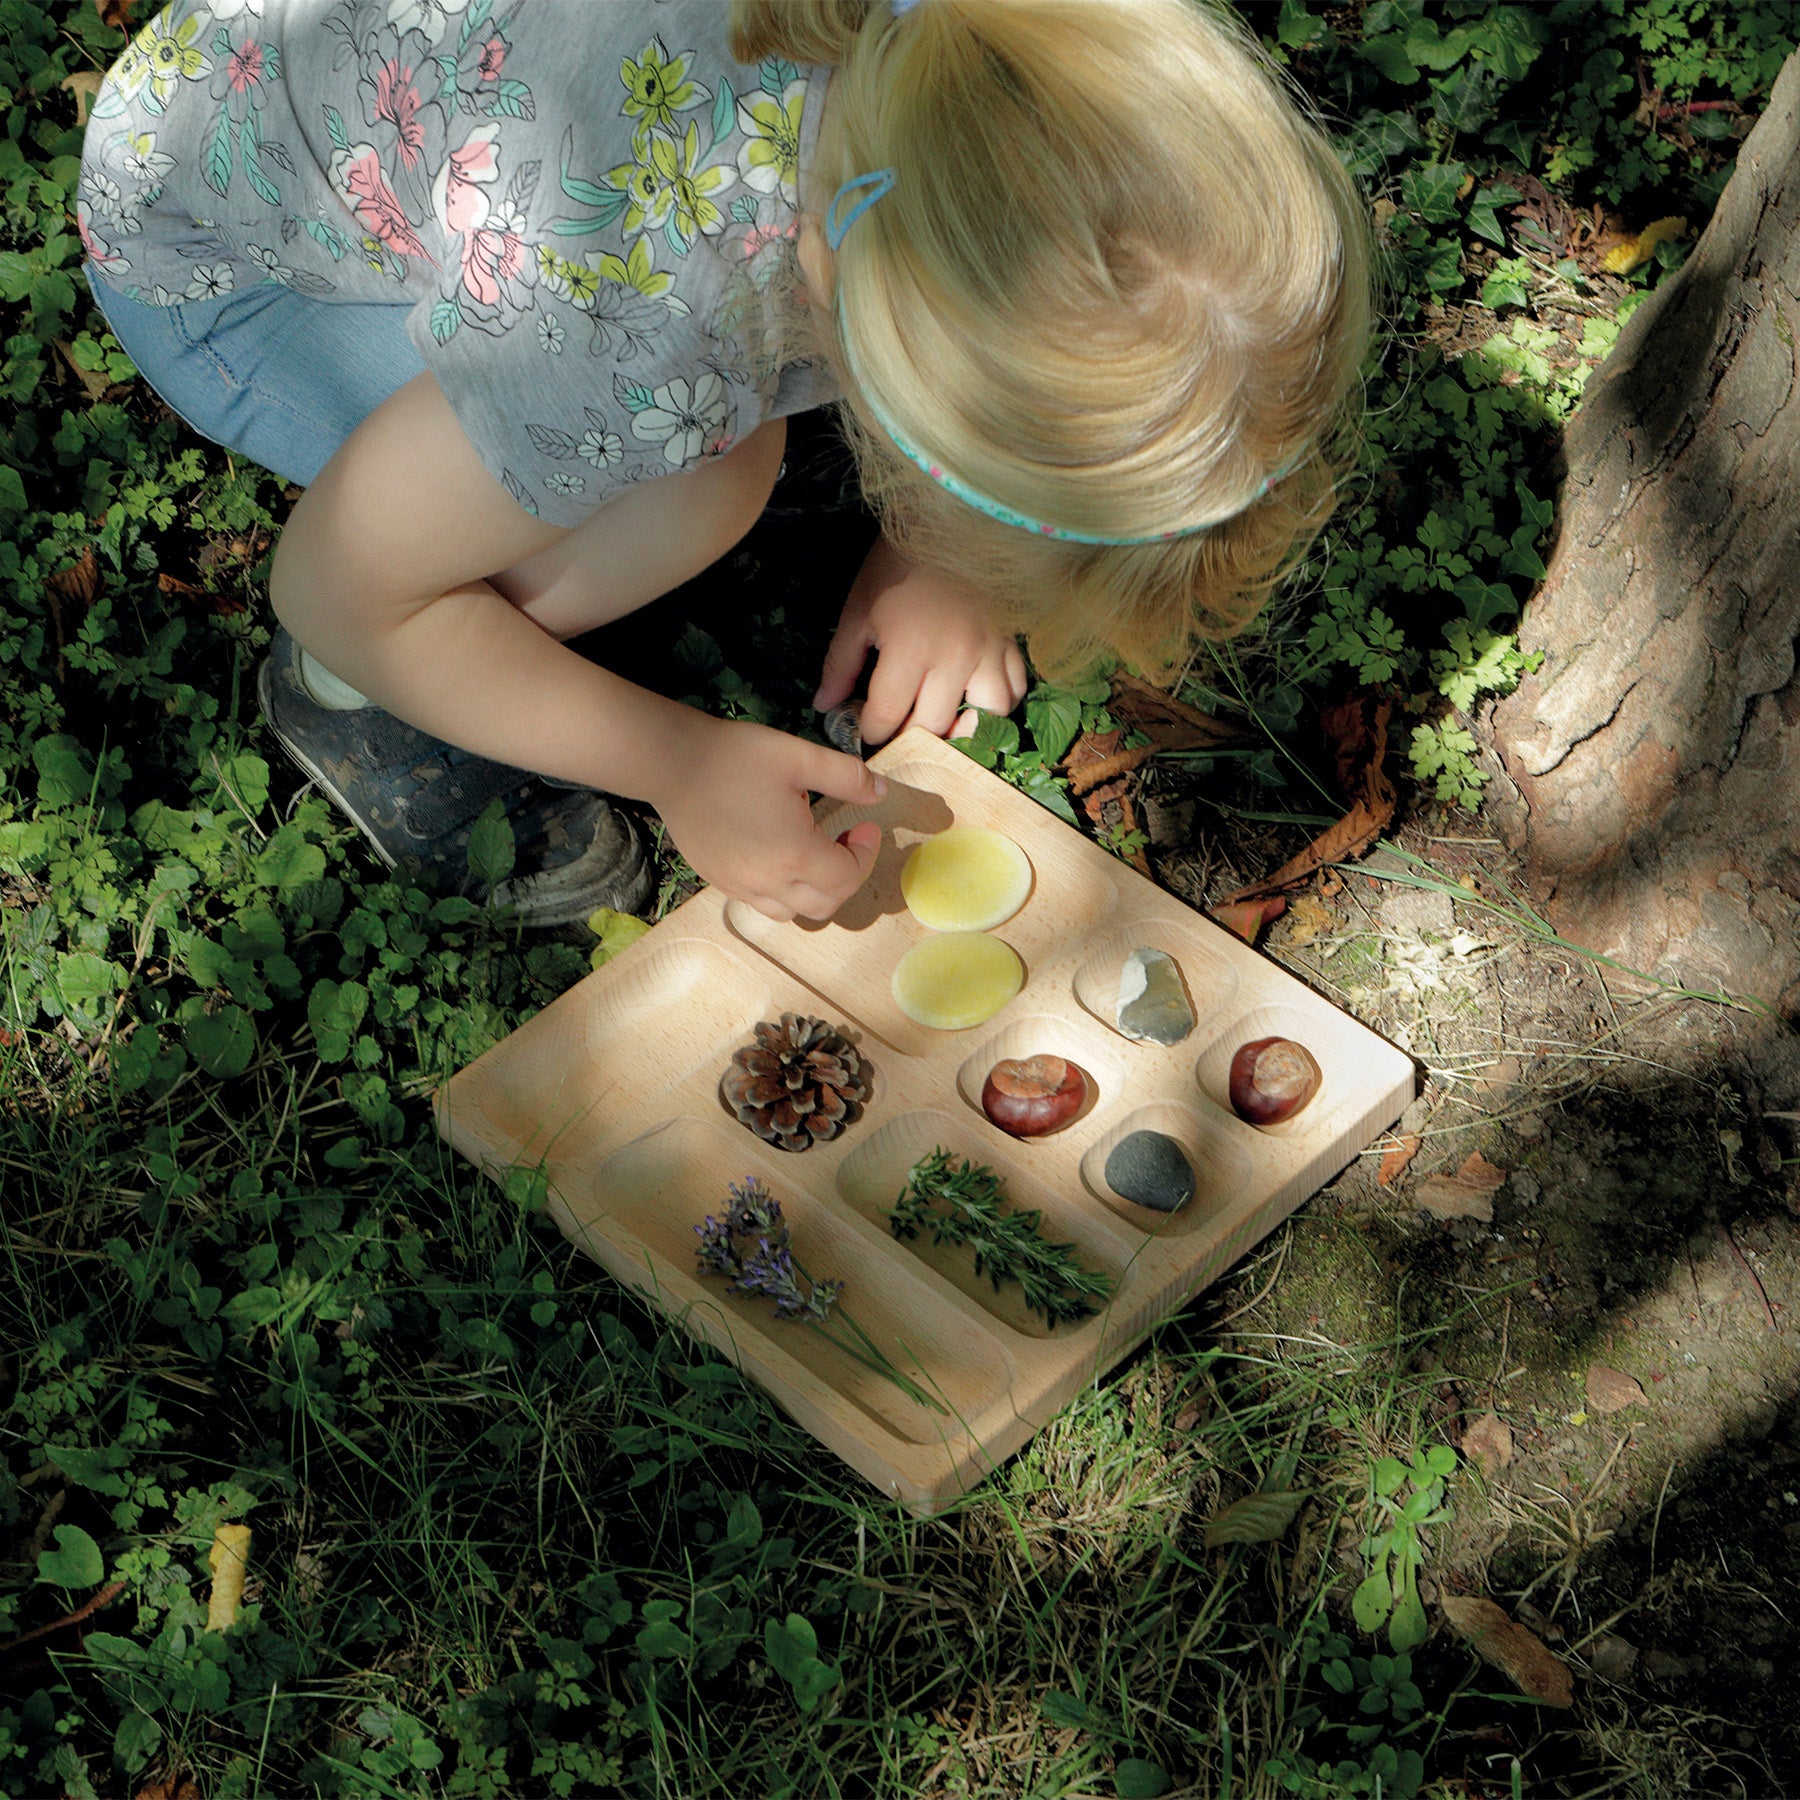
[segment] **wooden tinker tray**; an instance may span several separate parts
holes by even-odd
[[[437,1124],[455,1148],[497,1177],[516,1164],[545,1169],[553,1215],[574,1242],[752,1375],[806,1429],[876,1485],[919,1513],[938,1509],[978,1482],[1165,1316],[1211,1282],[1397,1118],[1414,1093],[1410,1059],[1224,930],[1189,909],[952,747],[913,729],[871,759],[890,785],[872,809],[820,803],[826,832],[872,818],[884,833],[873,876],[830,924],[777,923],[708,889],[443,1086]],[[1030,900],[996,932],[1020,954],[1028,974],[1022,993],[986,1024],[950,1034],[917,1025],[894,1005],[889,978],[902,953],[925,934],[900,899],[900,866],[914,843],[955,823],[994,827],[1024,848],[1035,870]],[[1016,1205],[1042,1209],[1044,1231],[1117,1280],[1105,1311],[1054,1331],[974,1271],[971,1250],[895,1240],[881,1215],[901,1195],[910,1165],[937,1145],[994,1167]],[[865,1115],[836,1140],[797,1156],[772,1149],[734,1119],[717,1092],[732,1051],[782,1011],[819,1016],[849,1029],[875,1070]],[[944,1406],[936,1412],[803,1327],[695,1272],[696,1225],[727,1207],[727,1183],[758,1174],[784,1206],[799,1262],[815,1277],[841,1276],[849,1316]],[[1086,1111],[1057,1134],[1026,1143],[999,1132],[979,1109],[984,1077],[998,1058],[1057,1053],[1082,1067],[1095,1088]],[[1227,1069],[1237,1045],[1274,1034],[1306,1043],[1324,1071],[1320,1094],[1286,1126],[1265,1132],[1241,1123],[1226,1105]],[[1182,968],[1199,1019],[1196,1031],[1173,1048],[1130,1041],[1113,1024],[1121,963],[1140,944],[1166,950]],[[1101,1177],[1109,1151],[1128,1133],[1148,1126],[1180,1141],[1197,1172],[1196,1196],[1173,1216],[1117,1199]]]

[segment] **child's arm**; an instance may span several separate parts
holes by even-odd
[[[270,591],[281,620],[333,672],[409,723],[489,758],[653,803],[697,872],[773,917],[828,917],[868,873],[873,847],[840,847],[813,826],[808,790],[863,804],[878,798],[879,780],[858,760],[755,725],[713,719],[637,687],[573,654],[486,579],[491,573],[555,561],[554,548],[580,535],[587,579],[606,583],[607,618],[671,589],[728,550],[762,509],[780,457],[780,433],[765,426],[724,458],[623,492],[574,535],[527,516],[481,463],[432,376],[412,381],[363,423],[301,499],[282,535]],[[554,590],[539,597],[545,616],[554,612]]]
[[[949,735],[967,705],[1003,715],[1011,712],[1025,695],[1027,667],[1016,643],[989,625],[975,598],[945,577],[914,564],[883,539],[878,539],[853,586],[825,659],[821,685],[813,704],[824,710],[840,704],[851,694],[871,647],[880,652],[860,721],[862,734],[869,743],[883,743],[905,724],[916,724],[940,736]]]

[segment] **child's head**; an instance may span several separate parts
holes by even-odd
[[[852,176],[892,169],[894,184],[841,238],[826,349],[843,378],[865,486],[891,534],[916,557],[973,579],[1047,669],[1068,669],[1104,647],[1151,667],[1179,656],[1192,637],[1239,630],[1262,602],[1274,577],[1330,511],[1332,478],[1322,444],[1356,380],[1370,330],[1369,245],[1364,205],[1323,135],[1280,86],[1252,38],[1220,8],[1190,0],[921,0],[896,18],[888,0],[733,0],[734,54],[837,65],[805,202],[815,218]],[[1211,529],[1143,544],[1098,546],[1051,539],[986,516],[906,458],[890,430],[951,479],[1013,513],[1093,536],[1146,537],[1212,520]]]

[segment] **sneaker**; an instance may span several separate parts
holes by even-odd
[[[263,712],[285,751],[361,831],[385,866],[415,877],[431,872],[444,890],[509,908],[526,925],[545,927],[582,921],[602,906],[633,914],[645,907],[653,891],[653,872],[633,822],[600,793],[563,784],[474,755],[409,726],[372,704],[342,711],[319,705],[302,677],[299,646],[280,628],[257,678]],[[471,828],[496,798],[513,828],[516,858],[513,874],[487,892],[468,867]]]

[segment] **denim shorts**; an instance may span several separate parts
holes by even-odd
[[[184,300],[167,307],[130,300],[88,268],[88,281],[113,333],[149,385],[193,430],[299,486],[309,486],[347,437],[372,411],[425,368],[404,321],[414,302],[375,304],[319,300],[270,281],[210,298]]]

